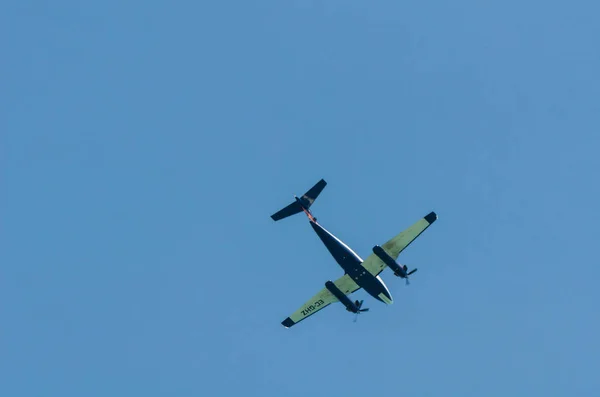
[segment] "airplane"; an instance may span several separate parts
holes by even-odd
[[[437,220],[437,214],[433,211],[426,215],[411,226],[380,246],[376,244],[372,249],[373,253],[364,260],[342,241],[318,223],[310,209],[315,201],[327,184],[325,180],[321,179],[301,197],[294,196],[295,201],[272,215],[273,221],[278,221],[299,213],[304,212],[308,218],[311,226],[336,261],[344,271],[344,275],[335,281],[327,281],[324,288],[301,306],[298,310],[281,322],[285,328],[289,328],[311,316],[333,303],[339,301],[345,306],[347,311],[357,314],[370,310],[362,307],[364,301],[352,301],[348,295],[362,288],[370,295],[376,299],[386,304],[393,304],[393,299],[387,287],[379,275],[386,267],[390,268],[395,276],[406,279],[407,285],[409,276],[414,273],[417,269],[409,271],[406,265],[401,265],[395,261],[401,252],[433,223]]]

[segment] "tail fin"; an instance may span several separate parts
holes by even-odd
[[[326,180],[322,179],[310,189],[301,197],[299,198],[295,196],[295,201],[279,211],[270,216],[275,221],[280,220],[304,211],[307,212],[307,215],[311,215],[309,209],[326,185]]]

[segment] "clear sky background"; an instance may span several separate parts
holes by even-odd
[[[8,1],[1,6],[2,79],[0,88],[1,152],[1,312],[0,395],[8,397],[33,396],[82,397],[111,396],[596,396],[600,394],[600,304],[598,246],[600,146],[600,8],[596,1],[331,1],[109,1]],[[353,295],[372,309],[357,321],[337,303],[288,330],[279,324],[325,284],[343,275],[302,214],[276,223],[268,217],[322,178],[329,183],[312,209],[322,224],[366,258],[374,244],[381,244],[434,209],[440,218],[398,258],[418,270],[408,287],[388,270],[381,273],[396,301],[388,307],[360,291]]]

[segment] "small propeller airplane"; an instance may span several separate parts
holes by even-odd
[[[336,261],[346,273],[334,282],[327,281],[324,288],[320,291],[289,317],[280,323],[285,327],[289,328],[333,303],[337,301],[341,302],[348,311],[356,314],[355,321],[359,313],[368,311],[368,308],[362,308],[363,301],[352,301],[348,295],[362,288],[374,298],[386,304],[392,304],[393,300],[387,287],[379,275],[386,267],[390,268],[395,276],[406,279],[407,285],[409,276],[418,270],[416,268],[408,272],[407,265],[401,265],[396,262],[398,255],[437,219],[436,212],[431,212],[411,226],[391,239],[381,246],[375,245],[372,249],[373,253],[363,261],[355,252],[338,238],[319,224],[309,209],[327,184],[322,178],[321,180],[300,197],[294,196],[295,201],[271,216],[274,221],[278,221],[293,215],[304,212],[307,216],[312,227]]]

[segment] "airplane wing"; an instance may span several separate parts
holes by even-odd
[[[282,323],[284,327],[288,328],[294,325],[319,311],[338,300],[325,286],[324,288],[320,291],[289,317],[285,319]],[[352,278],[346,274],[334,282],[334,283],[343,293],[347,295],[361,288],[352,280]]]
[[[411,226],[394,237],[385,243],[382,247],[393,259],[397,259],[400,253],[438,218],[435,212],[431,212]],[[378,256],[373,253],[365,259],[362,265],[372,274],[376,276],[383,271],[386,265]]]

